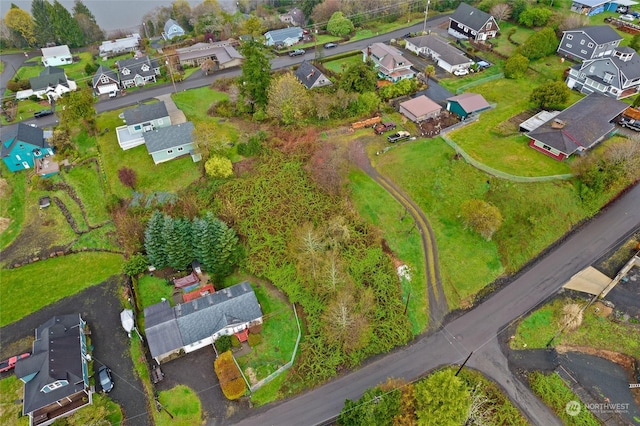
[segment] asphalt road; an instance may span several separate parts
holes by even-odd
[[[525,413],[533,425],[561,425],[558,418],[532,394],[530,390],[509,371],[506,359],[500,350],[497,338],[498,333],[511,323],[529,312],[541,302],[555,294],[572,275],[592,263],[640,226],[640,186],[636,186],[592,220],[572,234],[509,284],[477,307],[447,324],[436,333],[421,338],[410,345],[399,349],[370,363],[358,370],[342,376],[316,389],[289,400],[257,409],[253,416],[241,420],[230,418],[231,423],[241,425],[310,425],[327,423],[339,413],[346,399],[357,400],[367,388],[383,383],[389,376],[413,380],[442,365],[459,364],[472,352],[468,365],[481,371],[500,384],[511,398]]]

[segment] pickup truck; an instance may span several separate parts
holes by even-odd
[[[640,121],[625,117],[622,117],[619,122],[620,126],[626,127],[635,131],[640,131]]]
[[[26,358],[30,356],[30,353],[27,352],[19,355],[13,356],[8,359],[1,362],[0,363],[0,372],[5,372],[10,370],[14,368],[18,360]]]
[[[388,142],[393,143],[394,143],[405,140],[410,138],[410,133],[406,131],[400,131],[392,135],[388,136]]]
[[[389,122],[385,123],[380,123],[374,126],[374,132],[379,135],[383,134],[383,133],[396,128],[396,124],[392,122]]]

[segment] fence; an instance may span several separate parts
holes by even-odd
[[[532,177],[512,175],[490,167],[476,160],[470,156],[458,145],[446,135],[447,132],[461,126],[477,120],[477,116],[475,119],[465,121],[449,128],[440,134],[444,141],[456,151],[456,153],[463,157],[467,163],[495,177],[517,182],[525,183],[534,182],[539,182],[570,179],[573,175],[569,174],[546,176],[540,176]]]
[[[298,334],[291,359],[291,360],[263,379],[259,381],[255,384],[251,386],[244,375],[242,375],[249,388],[251,392],[255,392],[258,389],[271,381],[280,374],[288,369],[292,366],[296,356],[299,344],[301,337],[301,329],[299,320],[296,309],[294,303],[293,309],[298,329]],[[242,372],[238,365],[238,369]],[[234,361],[235,363],[235,356]]]
[[[503,73],[499,73],[491,76],[488,76],[484,78],[471,82],[460,87],[456,90],[456,94],[459,94],[463,92],[467,89],[484,83],[487,82],[499,79],[504,78],[504,74]]]

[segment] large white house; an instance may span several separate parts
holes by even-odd
[[[49,67],[60,66],[69,64],[73,63],[73,59],[70,51],[68,45],[60,45],[41,49],[42,55],[42,62],[45,67]]]

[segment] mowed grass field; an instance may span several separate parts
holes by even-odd
[[[77,293],[86,288],[100,283],[113,275],[121,274],[123,259],[121,255],[109,253],[80,253],[71,255],[44,260],[15,269],[2,270],[2,284],[0,288],[0,300],[2,300],[2,308],[0,312],[0,326],[4,326],[63,298]]]
[[[515,272],[543,249],[566,232],[586,215],[571,182],[557,181],[538,183],[517,183],[490,177],[460,160],[453,159],[455,152],[440,139],[426,139],[403,145],[376,158],[378,170],[398,184],[422,209],[429,219],[436,235],[442,278],[450,306],[455,308],[502,274]],[[473,231],[465,228],[460,218],[461,205],[469,199],[482,199],[498,207],[503,217],[502,227],[495,233],[491,241],[486,241]]]

